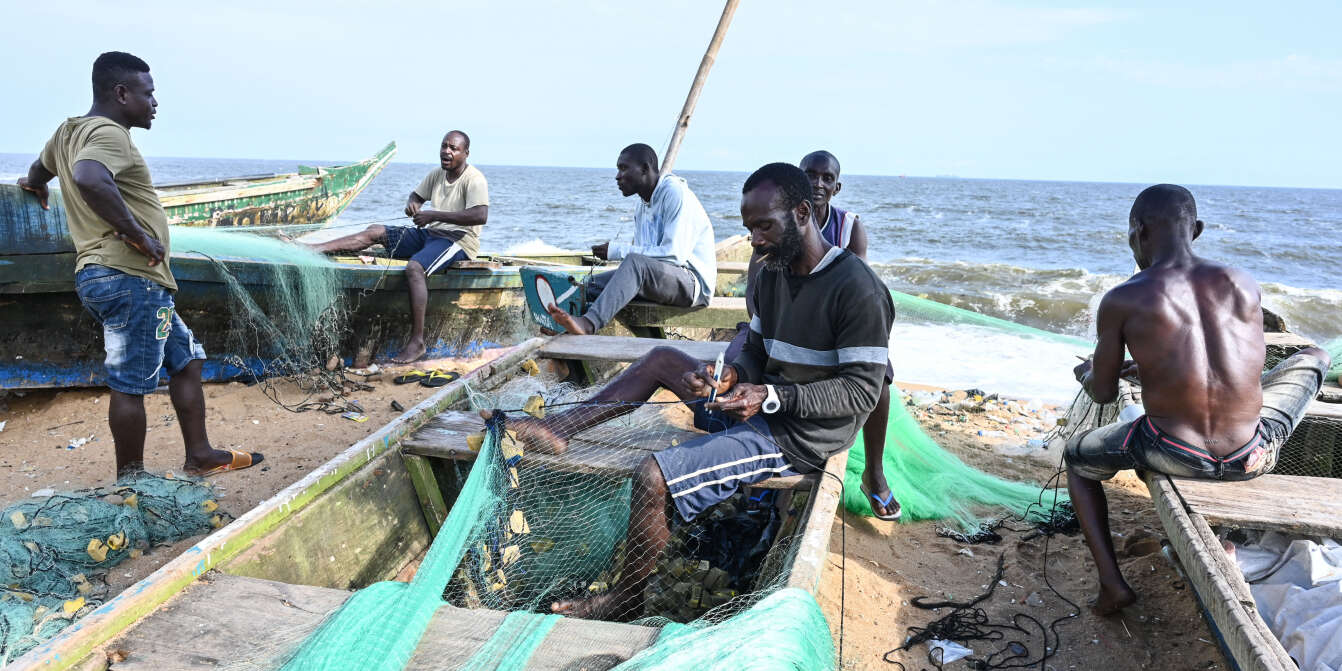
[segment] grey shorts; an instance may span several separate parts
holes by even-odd
[[[762,416],[757,415],[744,422],[737,423],[723,431],[708,434],[682,444],[665,449],[653,455],[661,470],[676,509],[685,521],[692,521],[701,513],[731,496],[740,487],[778,476],[798,474],[773,438],[771,430]]]
[[[1263,403],[1257,433],[1249,442],[1224,457],[1216,457],[1203,448],[1169,435],[1144,416],[1133,421],[1110,424],[1074,436],[1065,447],[1064,457],[1069,468],[1084,477],[1094,480],[1108,480],[1121,470],[1132,469],[1148,470],[1173,476],[1226,480],[1247,480],[1270,471],[1276,464],[1280,448],[1298,425],[1321,386],[1326,370],[1322,362],[1312,356],[1297,354],[1283,361],[1262,376]]]

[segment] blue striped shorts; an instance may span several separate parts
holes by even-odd
[[[672,500],[681,517],[688,522],[718,503],[730,497],[740,487],[778,476],[798,474],[773,438],[767,422],[757,414],[745,422],[736,424],[721,432],[711,433],[653,455],[665,477]]]

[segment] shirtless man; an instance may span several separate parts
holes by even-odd
[[[723,369],[715,403],[703,403],[714,383],[714,371],[673,348],[659,348],[632,365],[585,406],[540,419],[518,418],[508,423],[530,451],[557,453],[565,451],[568,438],[586,429],[629,412],[663,386],[692,405],[699,426],[707,409],[727,416],[713,432],[646,457],[634,477],[626,559],[621,580],[608,592],[588,599],[554,603],[553,612],[593,619],[626,618],[640,615],[644,586],[670,536],[669,514],[677,514],[689,522],[742,487],[774,476],[819,471],[830,456],[847,448],[880,396],[894,307],[889,292],[872,270],[852,253],[825,242],[813,221],[810,184],[798,167],[776,162],[756,171],[744,184],[740,213],[764,267],[758,278],[749,336],[742,352]]]
[[[1097,344],[1094,357],[1073,369],[1078,381],[1097,404],[1115,401],[1120,377],[1140,379],[1146,415],[1131,422],[1119,422],[1072,437],[1065,450],[1070,495],[1099,573],[1100,591],[1092,607],[1097,614],[1110,615],[1135,602],[1137,595],[1120,574],[1110,533],[1106,500],[1101,483],[1123,469],[1140,469],[1177,476],[1244,481],[1272,470],[1281,448],[1318,392],[1329,365],[1329,354],[1318,348],[1303,349],[1264,375],[1265,352],[1259,286],[1246,272],[1194,256],[1190,243],[1203,231],[1192,194],[1182,187],[1162,183],[1140,193],[1130,212],[1129,243],[1141,271],[1103,296],[1097,315]],[[1124,361],[1125,346],[1136,361]]]

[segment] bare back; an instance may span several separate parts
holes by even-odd
[[[1221,458],[1253,439],[1262,403],[1261,375],[1265,357],[1259,286],[1246,272],[1194,257],[1184,264],[1158,265],[1144,270],[1106,295],[1099,320],[1119,325],[1120,337],[1139,367],[1146,414],[1159,428],[1180,439],[1201,446]]]

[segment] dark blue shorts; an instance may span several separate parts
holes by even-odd
[[[469,259],[468,255],[456,242],[465,234],[460,231],[453,231],[443,234],[433,233],[414,226],[385,226],[385,245],[392,257],[398,259],[407,259],[417,262],[424,270],[427,276],[454,262]]]
[[[158,386],[161,371],[173,376],[194,360],[206,358],[205,351],[176,312],[172,293],[156,282],[97,264],[87,264],[76,273],[76,291],[82,303],[98,320],[104,328],[105,363],[110,388],[127,394],[144,395],[153,392]]]
[[[728,498],[741,486],[755,483],[772,477],[798,474],[773,438],[767,422],[757,414],[745,422],[736,424],[723,431],[709,434],[653,454],[665,479],[675,507],[685,521],[691,521],[706,510]]]

